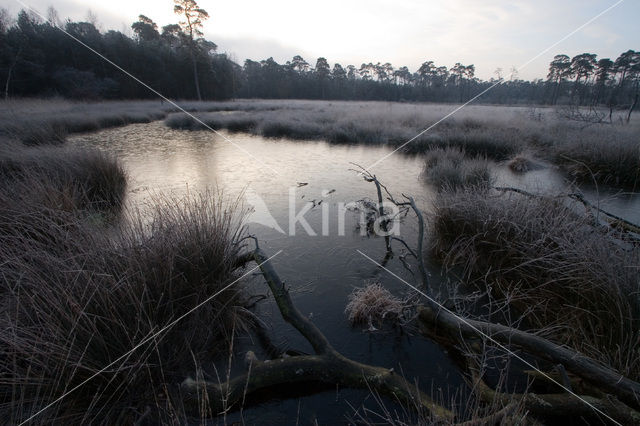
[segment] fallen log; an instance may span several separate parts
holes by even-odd
[[[602,214],[605,218],[603,226],[608,226],[612,228],[616,228],[634,234],[640,234],[640,226],[621,217],[613,214],[597,206],[585,199],[583,195],[579,193],[570,193],[562,196],[581,202],[587,210],[595,210],[598,214]],[[542,195],[536,194],[517,188],[511,187],[494,187],[494,189],[500,192],[512,192],[520,194],[530,198],[542,198],[546,196]]]
[[[600,389],[592,386],[579,377],[573,378],[577,380],[576,392],[568,393],[537,393],[529,391],[522,393],[506,393],[491,388],[482,378],[480,362],[472,353],[482,354],[484,345],[473,336],[459,329],[457,333],[446,327],[442,330],[441,323],[429,316],[429,325],[425,324],[421,318],[420,325],[422,333],[433,339],[446,348],[462,370],[467,373],[467,381],[477,399],[489,405],[520,407],[513,410],[527,413],[538,419],[556,422],[562,419],[569,420],[579,418],[590,423],[600,424],[608,420],[615,424],[640,424],[640,412],[622,402],[613,395],[607,394]],[[547,373],[538,370],[525,372],[539,379],[556,384],[562,380],[561,373]],[[502,335],[490,336],[506,345],[510,343]],[[494,417],[490,416],[467,424],[494,424],[483,421]],[[480,321],[470,321],[471,325],[477,326]],[[494,414],[497,415],[506,409],[502,409]]]
[[[434,306],[419,308],[418,317],[422,333],[430,337],[439,334],[444,334],[451,337],[463,339],[480,337],[480,332],[505,346],[517,346],[523,349],[528,353],[556,364],[561,364],[568,370],[604,392],[615,396],[621,401],[635,409],[640,409],[640,383],[630,380],[619,373],[598,363],[592,359],[570,349],[563,347],[537,335],[515,329],[507,326],[469,319],[462,320],[452,313]]]
[[[472,386],[479,391],[480,398],[488,403],[500,401],[504,408],[486,418],[499,422],[510,417],[514,399],[523,404],[530,413],[541,418],[574,416],[602,420],[601,413],[622,424],[640,424],[640,384],[635,382],[583,355],[536,335],[501,325],[461,318],[441,306],[430,297],[418,311],[418,319],[422,334],[439,342],[444,335],[451,345],[462,342],[476,352],[483,350],[482,340],[486,335],[503,347],[516,346],[533,355],[562,366],[602,393],[595,395],[577,395],[573,393],[549,394],[542,395],[533,393],[515,394],[502,393],[490,388],[473,368],[463,367],[473,378]],[[215,413],[225,411],[245,400],[245,395],[277,385],[312,382],[366,389],[385,394],[410,406],[423,406],[438,420],[452,422],[455,416],[391,369],[363,364],[345,357],[334,349],[321,331],[295,307],[287,289],[265,254],[256,243],[256,249],[243,255],[241,262],[254,261],[258,264],[284,319],[301,333],[313,348],[315,355],[303,355],[264,361],[258,360],[252,352],[248,354],[248,372],[222,383],[185,380],[181,387],[187,395],[186,403],[201,402],[200,396],[204,394]],[[423,286],[428,291],[428,277],[422,258],[424,220],[413,199],[405,196],[406,202],[396,202],[389,194],[390,200],[399,206],[411,208],[418,218],[419,224],[417,257]],[[380,196],[383,186],[373,177]],[[509,187],[498,190],[514,190]]]
[[[286,385],[294,383],[314,382],[373,390],[414,406],[424,407],[436,418],[450,423],[454,416],[452,412],[436,403],[431,398],[391,369],[359,363],[345,357],[334,349],[319,329],[295,307],[288,291],[266,255],[259,247],[256,240],[256,248],[252,253],[253,259],[258,265],[274,297],[283,319],[297,329],[313,348],[315,355],[306,355],[263,361],[258,361],[252,353],[248,354],[248,371],[244,374],[220,383],[187,379],[181,384],[185,405],[190,406],[201,404],[201,395],[205,395],[214,413],[223,412],[244,400],[245,396],[257,391],[278,385]]]
[[[337,353],[326,353],[322,355],[313,355],[297,356],[264,361],[252,360],[246,373],[221,384],[210,382],[200,382],[188,379],[183,382],[181,388],[191,395],[202,395],[205,391],[215,414],[226,410],[244,399],[248,395],[259,390],[281,385],[290,385],[310,382],[364,389],[371,389],[401,401],[427,408],[432,414],[441,419],[453,419],[452,413],[435,403],[432,399],[391,369],[367,365],[349,359]]]
[[[637,419],[635,409],[640,408],[640,384],[625,377],[619,373],[583,355],[536,335],[500,325],[481,321],[460,318],[427,295],[424,306],[418,308],[418,320],[422,334],[451,348],[453,344],[460,342],[477,353],[483,349],[482,341],[487,335],[504,348],[515,345],[534,355],[560,365],[584,380],[589,386],[597,389],[602,398],[592,405],[596,411],[570,393],[561,394],[562,406],[575,412],[588,410],[591,416],[610,408],[616,398],[616,417],[624,420]],[[422,241],[424,229],[424,218],[411,197],[404,196],[408,202],[396,202],[387,190],[390,201],[399,206],[409,206],[415,212],[419,225],[418,248],[418,263],[420,267],[423,288],[428,291],[428,278],[422,258]],[[501,192],[510,191],[529,197],[539,196],[517,188],[504,187],[495,189]],[[589,208],[596,208],[583,198],[567,195],[582,202]],[[620,221],[624,220],[598,208],[598,211],[609,217]],[[565,373],[561,381],[568,380]],[[556,384],[561,383],[556,380],[550,379]],[[562,414],[562,408],[555,413]],[[564,404],[569,398],[572,402]],[[549,397],[549,403],[555,397]]]
[[[589,395],[580,395],[576,397],[568,393],[554,394],[538,394],[530,392],[520,394],[498,392],[487,385],[474,368],[467,369],[472,372],[472,385],[478,398],[487,403],[494,403],[498,402],[505,405],[517,403],[522,405],[524,409],[537,418],[544,419],[575,419],[579,418],[590,423],[602,423],[605,419],[598,412],[605,413],[610,419],[624,425],[640,424],[640,413],[610,395],[605,395],[601,397],[596,397]]]
[[[613,411],[612,421],[624,424],[640,424],[640,418],[637,411],[640,405],[640,384],[625,377],[613,370],[583,355],[536,335],[501,325],[461,318],[445,308],[434,299],[425,294],[426,298],[424,306],[418,308],[418,319],[422,334],[450,348],[459,342],[477,354],[483,350],[482,340],[489,336],[505,349],[513,345],[518,346],[527,352],[562,366],[587,382],[589,388],[595,387],[600,398],[589,396],[582,397],[573,393],[545,395],[545,399],[533,394],[521,394],[529,409],[540,417],[557,416],[573,413],[602,420],[601,414]],[[424,218],[411,197],[404,196],[409,202],[396,202],[387,190],[389,200],[400,206],[410,206],[419,221],[418,256],[423,288],[429,292],[428,278],[422,258],[422,241],[424,229]],[[494,188],[500,192],[511,191],[530,197],[539,196],[516,188]],[[600,209],[596,209],[607,216],[620,222],[624,220]],[[568,196],[583,202],[588,209],[596,206],[586,204],[582,197],[574,197]],[[625,221],[625,229],[629,230],[630,226],[638,227]],[[545,377],[556,385],[561,382]],[[511,398],[514,394],[501,394],[506,398]],[[560,381],[567,381],[568,377],[564,374]],[[498,394],[485,384],[486,390]],[[468,367],[462,365],[461,369],[468,372]],[[511,402],[504,398],[503,406]],[[490,403],[495,400],[488,398],[484,401]],[[570,389],[571,383],[564,388]]]

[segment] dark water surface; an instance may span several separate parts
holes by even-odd
[[[258,223],[248,223],[249,232],[257,236],[268,255],[283,251],[272,261],[281,277],[291,289],[293,300],[302,313],[310,317],[339,352],[357,361],[394,368],[411,380],[417,378],[422,388],[446,400],[464,383],[452,363],[438,346],[423,338],[392,330],[369,333],[359,327],[351,328],[344,311],[348,295],[373,277],[377,267],[355,250],[359,250],[380,261],[385,254],[384,239],[364,236],[356,229],[361,216],[354,212],[340,213],[339,204],[377,196],[373,184],[365,182],[353,169],[353,162],[367,167],[391,151],[383,147],[331,145],[324,142],[277,140],[242,134],[223,133],[233,144],[209,131],[183,131],[169,129],[161,122],[147,124],[137,124],[72,137],[70,143],[104,149],[121,159],[129,174],[128,206],[142,208],[157,193],[183,194],[209,188],[221,189],[226,197],[242,197],[246,206],[254,205],[257,213],[252,218],[264,224],[267,218],[259,205],[262,201],[284,233]],[[346,417],[365,402],[371,408],[376,408],[368,391],[333,389],[300,398],[281,398],[255,405],[243,411],[242,416],[247,423],[276,424],[338,424],[346,422]],[[420,158],[394,154],[371,169],[398,197],[403,193],[414,196],[420,207],[428,211],[434,191],[420,179],[423,162]],[[559,190],[565,185],[562,176],[551,167],[517,176],[500,165],[495,171],[497,185],[510,185],[530,190]],[[275,343],[310,352],[311,348],[302,337],[283,321],[273,302],[260,302],[256,311],[271,328],[271,334]],[[637,198],[608,198],[614,212],[632,218],[639,216],[640,202]],[[316,235],[310,235],[299,222],[292,236],[289,231],[290,198],[294,200],[294,215],[322,199],[322,203],[311,209],[303,216]],[[385,272],[377,277],[392,293],[403,297],[410,289],[403,283]],[[417,233],[415,220],[409,217],[400,227],[401,236],[414,247]],[[388,267],[413,285],[418,282],[398,262],[392,260]],[[259,276],[246,279],[255,293],[267,294],[268,289]],[[428,265],[435,289],[442,289],[445,284],[436,265]],[[240,350],[256,349],[247,338],[239,342]],[[241,419],[238,412],[229,415],[228,422]],[[261,162],[242,151],[248,151]],[[593,191],[587,194],[593,200]]]

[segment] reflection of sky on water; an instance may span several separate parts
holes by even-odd
[[[348,212],[341,217],[338,205],[376,196],[374,185],[366,182],[353,170],[354,164],[370,165],[390,151],[383,147],[331,145],[323,142],[275,140],[243,134],[225,134],[235,143],[265,163],[269,168],[209,131],[184,131],[168,129],[160,122],[139,124],[71,137],[71,143],[97,147],[113,153],[122,160],[129,174],[129,206],[143,207],[156,193],[175,193],[180,195],[210,187],[220,189],[230,199],[242,196],[246,206],[253,204],[265,216],[256,200],[261,201],[277,224],[262,220],[268,227],[253,223],[249,225],[249,231],[257,235],[268,254],[284,250],[274,261],[277,270],[292,292],[296,304],[303,314],[309,315],[340,352],[359,361],[402,369],[407,377],[420,377],[425,388],[445,389],[461,385],[461,379],[449,360],[436,345],[421,338],[395,334],[371,335],[350,327],[344,313],[348,294],[372,276],[376,267],[355,251],[360,250],[372,257],[382,259],[385,250],[383,239],[363,236],[356,229],[360,214]],[[403,193],[414,196],[420,206],[428,212],[433,190],[421,180],[422,158],[396,154],[377,165],[373,171],[397,198]],[[533,192],[562,191],[566,183],[552,166],[521,175],[512,174],[505,165],[494,169],[497,185],[513,186]],[[335,391],[305,398],[303,411],[307,417],[316,416],[325,423],[341,422],[349,406],[336,401]],[[309,351],[308,343],[282,321],[274,304],[262,302],[257,311],[273,326],[274,340]],[[601,206],[636,220],[640,217],[640,198],[605,196]],[[295,201],[294,216],[307,206],[316,205],[303,216],[317,236],[309,236],[299,222],[295,228],[295,236],[289,235],[290,190]],[[266,404],[270,411],[276,410],[286,416],[296,413],[298,403],[286,399]],[[381,274],[380,279],[394,294],[403,294],[409,289],[390,275]],[[415,246],[416,222],[409,218],[400,227],[401,236]],[[389,263],[389,268],[413,284],[417,281],[396,260]],[[344,391],[343,396],[357,405],[367,396],[367,392]],[[436,288],[445,284],[436,265],[428,265]],[[249,285],[258,293],[266,293],[260,277],[254,277]],[[590,189],[584,192],[592,201],[596,193]],[[275,231],[277,225],[288,234]],[[330,405],[332,410],[317,410]],[[345,229],[344,236],[338,234],[341,228]],[[281,416],[273,422],[282,423]]]

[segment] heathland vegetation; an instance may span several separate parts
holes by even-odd
[[[116,31],[101,32],[94,22],[61,22],[50,8],[47,22],[23,10],[14,21],[0,10],[0,74],[5,100],[0,106],[0,418],[9,423],[73,424],[90,423],[125,424],[187,423],[227,414],[268,389],[310,382],[369,390],[382,412],[356,411],[357,421],[397,423],[528,424],[569,421],[640,423],[640,227],[589,202],[580,190],[591,184],[636,193],[640,184],[640,123],[633,113],[639,97],[640,54],[630,49],[614,61],[587,53],[575,56],[557,55],[551,62],[547,79],[528,82],[513,78],[493,88],[481,100],[493,103],[530,103],[538,106],[468,106],[442,121],[456,107],[435,102],[464,102],[500,80],[477,80],[474,65],[437,66],[428,60],[415,72],[389,64],[333,65],[320,57],[313,67],[298,55],[282,66],[271,59],[237,65],[202,36],[200,25],[209,15],[192,0],[176,0],[175,12],[185,21],[161,28],[143,14],[132,26],[133,38]],[[128,169],[110,153],[64,143],[68,134],[160,120],[175,133],[213,129],[279,138],[377,146],[382,154],[413,155],[425,164],[419,182],[433,188],[431,204],[422,211],[409,194],[394,198],[393,185],[361,168],[359,173],[402,212],[392,220],[405,220],[412,214],[417,224],[410,237],[386,238],[383,264],[400,261],[431,300],[412,293],[396,294],[384,286],[381,269],[346,300],[345,320],[372,333],[380,329],[419,334],[440,344],[468,382],[460,406],[435,398],[412,381],[429,377],[404,377],[392,368],[364,364],[343,355],[314,323],[297,309],[286,285],[253,235],[247,235],[241,203],[211,190],[179,196],[156,195],[146,206],[127,205]],[[265,297],[252,298],[240,272],[251,262],[257,264],[281,315],[307,342],[312,354],[276,346],[253,306]],[[567,184],[550,192],[529,192],[517,187],[496,187],[494,173],[499,167],[522,175],[543,168],[557,168]],[[176,105],[149,100],[154,94],[86,49],[88,45],[168,97],[193,99],[280,98],[275,100],[191,101]],[[255,336],[257,352],[244,351],[246,372],[232,366],[238,336]],[[444,284],[437,294],[430,275],[441,272]],[[227,374],[205,372],[204,364],[225,366]],[[383,220],[384,209],[371,208],[371,218]],[[401,404],[403,413],[385,407],[389,402]],[[510,383],[514,377],[528,382],[519,388]],[[523,370],[514,353],[533,368]],[[40,96],[53,99],[12,99]],[[432,102],[375,102],[371,100]]]
[[[493,107],[485,106],[467,107],[428,131],[421,133],[456,107],[452,106],[422,105],[418,104],[290,101],[266,101],[219,103],[220,112],[170,115],[164,122],[173,129],[203,130],[208,128],[251,133],[266,137],[311,140],[319,139],[338,144],[366,144],[387,146],[408,154],[424,154],[436,148],[464,150],[457,156],[484,157],[498,162],[518,157],[521,152],[530,151],[539,157],[561,166],[571,178],[581,182],[598,182],[634,190],[640,183],[640,141],[638,137],[638,122],[626,123],[626,112],[613,115],[614,123],[593,123],[577,118],[568,118],[564,109],[524,107]]]
[[[241,285],[222,292],[214,302],[157,336],[153,334],[239,277],[238,268],[250,261],[264,262],[266,254],[244,247],[238,206],[213,192],[179,199],[156,198],[145,214],[123,209],[127,176],[118,160],[102,152],[76,148],[63,142],[66,133],[165,117],[167,126],[191,130],[206,128],[195,119],[157,102],[116,102],[25,101],[6,102],[0,154],[0,270],[3,298],[2,406],[4,417],[16,422],[25,419],[94,375],[82,392],[68,396],[39,415],[39,422],[68,421],[75,423],[103,418],[113,422],[152,421],[187,421],[241,405],[245,394],[300,379],[367,388],[377,376],[375,391],[401,400],[410,418],[422,421],[503,417],[509,420],[566,418],[567,414],[598,418],[587,405],[576,405],[543,377],[533,376],[536,398],[491,383],[482,373],[492,342],[484,349],[453,316],[429,314],[436,308],[411,295],[394,295],[376,282],[353,293],[347,308],[352,323],[369,325],[370,333],[390,322],[408,330],[418,324],[426,337],[434,339],[465,360],[460,366],[474,391],[466,409],[452,412],[410,386],[390,370],[354,362],[337,352],[311,322],[297,311],[272,266],[262,268],[281,310],[309,341],[318,354],[287,357],[271,346],[277,364],[260,361],[250,352],[251,373],[216,383],[203,379],[200,365],[230,353],[234,337],[263,326],[245,306],[248,295]],[[634,225],[601,214],[576,194],[536,194],[492,188],[494,162],[510,162],[520,173],[556,162],[570,180],[578,178],[634,189],[640,165],[637,120],[614,119],[612,124],[570,120],[557,109],[473,106],[465,109],[407,145],[401,152],[424,156],[424,179],[439,190],[425,222],[427,251],[411,250],[442,264],[452,285],[452,297],[439,300],[484,327],[496,327],[497,338],[524,332],[522,342],[500,341],[534,356],[543,371],[560,362],[571,374],[569,384],[578,393],[618,419],[636,419],[638,406],[629,395],[639,377],[637,368],[639,253]],[[269,136],[398,147],[451,110],[450,106],[385,103],[285,101],[235,101],[186,105],[206,125]],[[149,343],[122,360],[117,358],[151,336]],[[617,372],[625,377],[619,390],[607,380]],[[571,364],[578,353],[587,364]],[[492,324],[497,316],[510,327]],[[615,395],[615,404],[602,394]],[[23,137],[28,129],[37,136]],[[539,347],[552,348],[551,356]]]
[[[178,421],[187,414],[166,385],[197,369],[201,363],[227,348],[234,329],[244,329],[243,287],[223,288],[237,277],[241,211],[215,192],[182,198],[157,198],[144,215],[134,210],[122,211],[127,176],[118,161],[104,153],[57,146],[28,147],[18,142],[1,139],[0,160],[0,313],[0,377],[0,412],[4,422],[18,423],[43,410],[33,421],[38,424],[94,422],[98,417],[109,423],[132,423],[143,415],[138,410],[155,401],[154,419],[164,422]],[[218,296],[174,326],[162,329],[214,294]],[[80,385],[84,388],[50,406],[62,395]],[[142,346],[125,357],[121,357],[136,345]]]

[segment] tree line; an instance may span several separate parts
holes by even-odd
[[[109,64],[77,41],[82,42],[169,98],[182,99],[228,99],[236,94],[241,68],[224,54],[217,53],[217,44],[202,38],[201,25],[209,15],[192,0],[176,0],[174,10],[183,20],[179,23],[167,25],[160,29],[152,20],[142,14],[132,26],[133,36],[129,37],[121,32],[112,30],[102,32],[97,29],[96,22],[61,22],[55,9],[49,8],[47,20],[22,9],[13,22],[5,11],[0,10],[0,80],[5,98],[25,96],[60,96],[79,99],[141,99],[157,97],[154,93]]]
[[[457,63],[451,68],[436,65],[433,61],[426,61],[413,73],[405,66],[396,69],[389,63],[364,63],[359,67],[335,63],[332,69],[325,58],[319,57],[313,67],[300,56],[295,56],[284,64],[280,65],[271,58],[258,62],[246,59],[243,68],[238,93],[239,97],[371,100],[450,102],[464,102],[490,88],[482,97],[483,101],[493,103],[517,103],[591,105],[605,105],[613,107],[634,107],[638,102],[640,75],[640,52],[629,50],[620,55],[615,61],[605,58],[598,60],[596,54],[584,53],[571,58],[566,55],[556,55],[550,64],[547,80],[539,79],[528,81],[518,79],[516,70],[507,80],[503,78],[501,69],[495,70],[496,77],[487,81],[475,78],[475,66]]]
[[[493,87],[481,96],[483,102],[500,104],[605,105],[611,108],[634,108],[638,102],[640,78],[640,53],[629,49],[614,60],[586,53],[574,56],[556,55],[550,64],[547,78],[530,81],[519,79],[515,70],[506,78],[500,68],[495,71],[496,78],[485,80],[475,77],[475,66],[456,63],[451,69],[427,60],[413,73],[407,66],[395,67],[389,63],[364,63],[359,66],[332,64],[320,56],[313,65],[298,55],[281,65],[271,58],[260,61],[247,60],[240,66],[218,52],[216,44],[203,38],[202,23],[210,15],[193,0],[175,0],[174,10],[183,20],[160,28],[151,19],[143,15],[132,25],[133,37],[114,30],[99,32],[94,22],[60,22],[55,11],[50,8],[47,21],[22,10],[13,23],[5,11],[0,11],[0,82],[4,83],[4,96],[40,96],[59,95],[72,98],[91,99],[101,98],[140,99],[155,97],[153,93],[107,63],[56,27],[61,28],[168,97],[182,99],[225,99],[234,98],[315,99],[450,102],[464,102]]]

